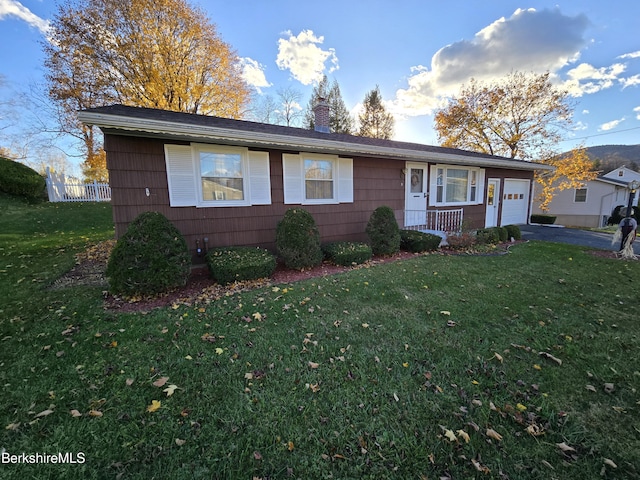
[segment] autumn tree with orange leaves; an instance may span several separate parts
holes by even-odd
[[[590,159],[584,147],[580,147],[571,151],[569,154],[546,160],[544,163],[555,167],[555,171],[540,171],[536,172],[535,178],[540,187],[540,193],[538,197],[539,202],[539,208],[544,212],[548,212],[550,204],[556,192],[568,189],[573,189],[584,188],[585,182],[596,179],[598,172],[594,171],[595,166],[595,162]]]
[[[202,10],[192,6],[185,0],[68,0],[60,5],[52,21],[49,38],[43,45],[49,97],[57,104],[62,130],[82,140],[85,151],[84,172],[89,179],[106,175],[100,134],[92,128],[81,124],[77,119],[77,110],[116,103],[145,107],[234,118],[241,118],[249,101],[249,89],[242,77],[237,55],[219,36],[214,25]]]
[[[569,103],[567,92],[552,86],[548,73],[534,74],[515,72],[493,83],[484,83],[472,79],[468,85],[464,86],[458,95],[450,98],[447,105],[435,113],[435,126],[441,146],[463,149],[482,153],[526,160],[544,160],[554,156],[554,151],[564,132],[571,124],[573,109]]]

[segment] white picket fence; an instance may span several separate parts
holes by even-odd
[[[91,183],[86,183],[74,178],[68,178],[63,174],[58,174],[47,169],[46,183],[49,201],[52,202],[99,202],[111,200],[111,189],[109,185],[104,183],[99,183],[95,181]]]

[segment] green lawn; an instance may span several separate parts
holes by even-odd
[[[431,479],[448,478],[544,479],[640,478],[639,263],[597,258],[577,247],[533,242],[515,246],[504,256],[447,256],[435,254],[288,285],[275,285],[209,302],[184,304],[139,315],[104,311],[102,289],[85,287],[51,290],[46,287],[73,264],[73,253],[113,235],[109,204],[45,204],[33,206],[0,197],[0,385],[0,449],[5,455],[83,453],[84,464],[0,464],[0,478],[174,478]]]

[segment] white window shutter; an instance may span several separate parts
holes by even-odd
[[[350,158],[338,158],[338,184],[337,199],[339,203],[353,203],[354,199],[353,182],[353,160]]]
[[[433,165],[430,167],[429,178],[429,186],[428,203],[430,207],[436,205],[437,197],[437,166]]]
[[[304,173],[301,159],[299,155],[291,154],[282,154],[283,168],[284,204],[299,204],[303,203],[304,197]]]
[[[484,203],[485,183],[485,169],[479,169],[477,175],[477,189],[476,204],[480,204]]]
[[[185,206],[197,206],[197,193],[196,174],[192,150],[190,146],[173,145],[165,145],[165,157],[169,192],[170,206],[174,207]]]
[[[250,201],[251,205],[271,205],[271,200],[270,169],[269,162],[269,152],[248,151],[249,167],[249,183]]]

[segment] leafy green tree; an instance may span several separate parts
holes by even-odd
[[[388,113],[383,104],[382,96],[378,85],[372,90],[365,95],[363,110],[359,115],[359,121],[360,127],[357,135],[368,137],[383,139],[392,139],[394,132],[395,121],[392,114]]]

